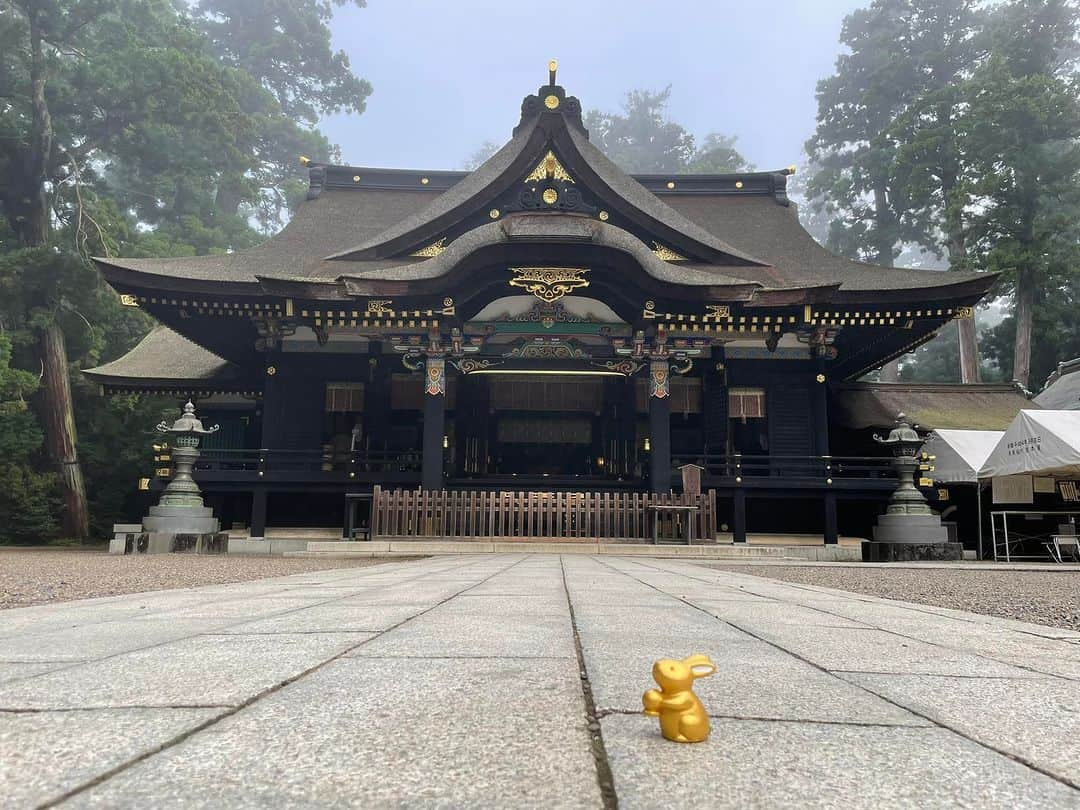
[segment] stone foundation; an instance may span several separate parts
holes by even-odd
[[[948,561],[963,559],[963,548],[961,543],[900,543],[865,541],[862,545],[862,561],[868,562]]]
[[[218,532],[193,533],[153,532],[142,531],[136,524],[114,526],[114,537],[110,543],[109,554],[156,554],[173,553],[206,554],[225,554],[228,550],[228,534]],[[140,531],[131,531],[134,527]]]

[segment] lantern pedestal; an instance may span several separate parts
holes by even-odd
[[[879,517],[873,531],[873,541],[863,543],[863,561],[961,560],[962,556],[962,544],[949,542],[948,529],[942,524],[939,516],[932,511],[923,495],[915,485],[914,478],[920,464],[918,454],[924,441],[900,413],[897,426],[885,440],[875,435],[875,440],[889,447],[893,454],[892,464],[897,476],[897,486],[890,498],[885,514]]]
[[[208,507],[174,507],[158,505],[150,508],[148,514],[143,520],[143,530],[150,533],[189,534],[216,534],[220,528],[220,523],[213,515],[212,509]]]
[[[158,504],[150,508],[142,523],[144,534],[138,546],[147,553],[165,553],[175,551],[207,551],[224,550],[224,537],[219,534],[220,524],[209,507],[204,506],[202,495],[192,475],[199,453],[198,447],[202,436],[216,431],[217,427],[204,429],[201,422],[195,415],[193,403],[189,402],[184,407],[182,417],[171,426],[164,422],[158,426],[159,432],[169,434],[174,442],[171,453],[175,471]]]

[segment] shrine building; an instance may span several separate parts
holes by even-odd
[[[991,275],[877,267],[831,254],[802,229],[785,187],[792,170],[700,175],[627,175],[590,142],[579,101],[556,83],[553,68],[549,83],[525,98],[510,141],[473,172],[387,169],[308,163],[308,196],[282,231],[254,249],[221,255],[151,259],[98,258],[97,265],[126,303],[141,307],[161,323],[126,356],[85,373],[108,391],[162,392],[195,399],[203,419],[223,426],[206,446],[195,475],[226,528],[235,523],[262,537],[267,525],[340,525],[342,494],[373,490],[664,493],[681,487],[680,464],[700,464],[703,488],[716,500],[717,525],[740,541],[750,531],[810,531],[834,543],[839,532],[865,532],[895,483],[862,434],[838,423],[833,405],[843,386],[930,339],[948,320],[966,317],[995,281]]]

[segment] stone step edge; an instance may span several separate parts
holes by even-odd
[[[668,546],[579,543],[527,543],[470,541],[460,542],[419,541],[347,543],[351,548],[341,548],[347,541],[337,543],[311,543],[307,551],[285,551],[283,556],[313,558],[352,558],[457,553],[555,553],[694,558],[703,559],[754,559],[793,560],[822,559],[832,560],[855,559],[854,555],[823,549],[741,548],[718,546]]]

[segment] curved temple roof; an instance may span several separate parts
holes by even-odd
[[[230,363],[168,328],[160,325],[155,327],[137,344],[123,356],[95,368],[84,369],[83,373],[95,382],[112,386],[135,389],[168,386],[172,383],[208,383],[214,381],[226,384],[236,378],[235,370]]]
[[[521,120],[509,142],[474,172],[434,172],[311,165],[309,197],[282,231],[254,249],[225,255],[159,259],[97,259],[107,278],[119,287],[212,292],[227,286],[236,293],[258,294],[302,281],[307,291],[326,285],[352,293],[348,279],[364,279],[364,295],[374,284],[438,278],[473,251],[512,241],[590,243],[630,254],[651,277],[670,285],[730,290],[733,300],[747,300],[767,291],[804,291],[806,301],[889,299],[896,292],[917,291],[921,300],[979,298],[994,283],[993,275],[884,268],[838,257],[816,243],[801,226],[786,196],[786,171],[687,176],[628,176],[591,144],[581,123],[579,102],[553,84],[524,100]],[[517,202],[528,177],[535,176],[549,153],[554,155],[581,205],[565,207],[570,194],[563,194],[557,207],[523,207]]]

